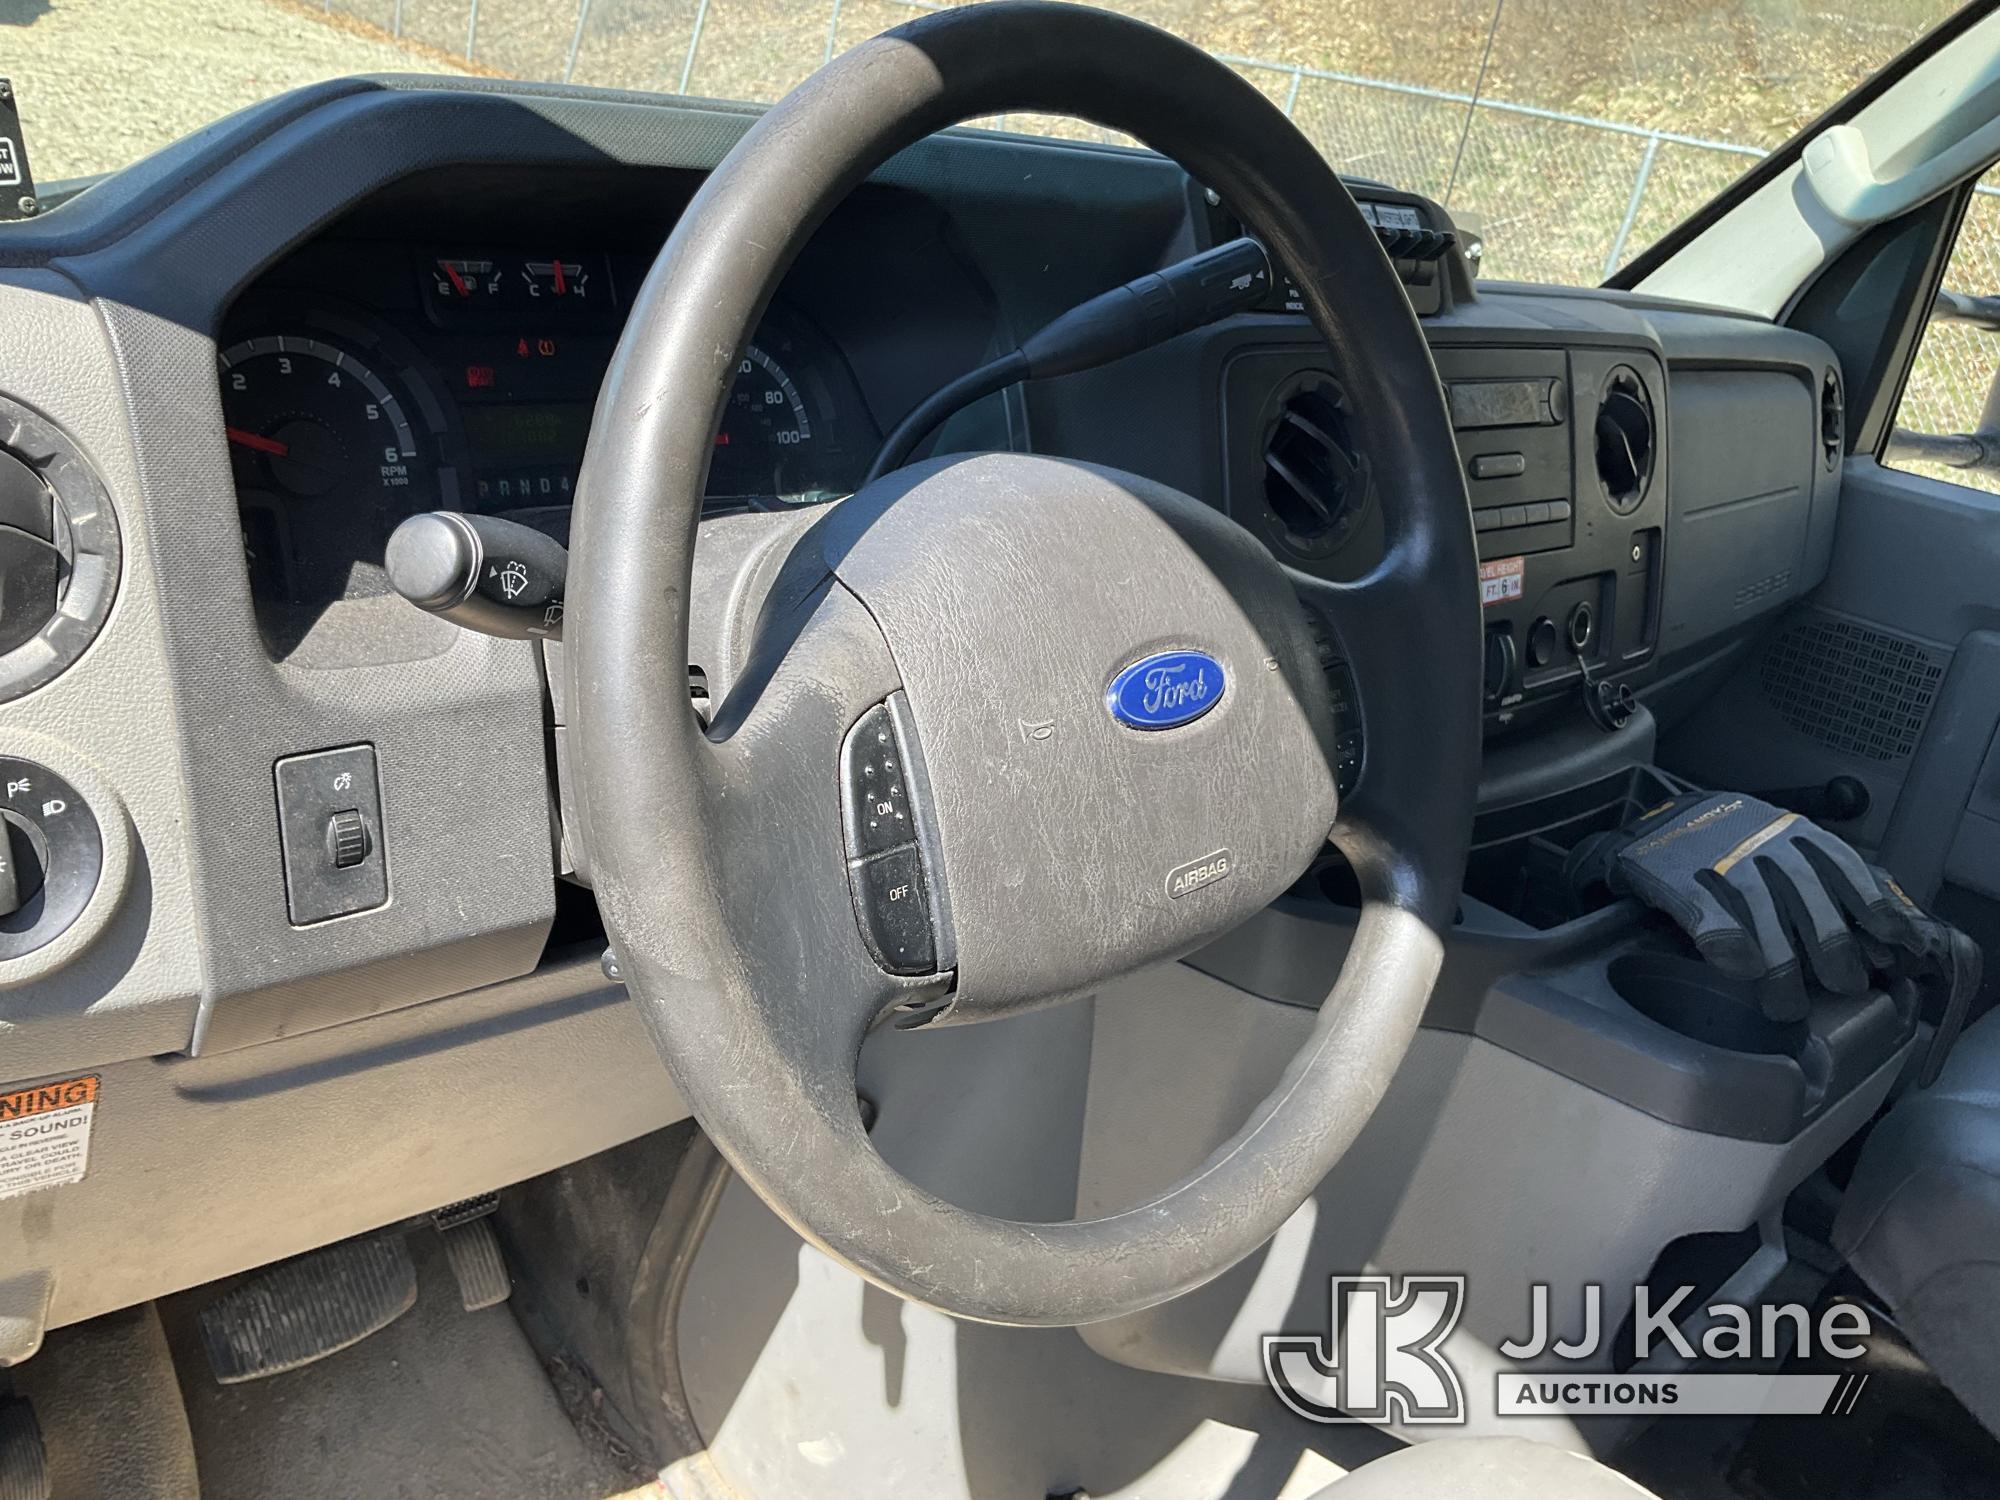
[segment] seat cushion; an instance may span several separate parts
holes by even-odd
[[[1317,1494],[1311,1500],[1657,1500],[1650,1491],[1590,1458],[1545,1444],[1514,1437],[1443,1438],[1419,1443],[1364,1465]]]
[[[1907,1093],[1871,1132],[1834,1227],[1834,1245],[1888,1308],[1907,1339],[1946,1385],[1989,1430],[2000,1436],[2000,1012],[1993,1012],[1964,1031],[1936,1083]]]

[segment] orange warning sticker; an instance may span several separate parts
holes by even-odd
[[[93,1075],[24,1088],[0,1095],[0,1122],[23,1118],[30,1115],[71,1108],[77,1105],[95,1103],[100,1079]]]
[[[45,1188],[67,1185],[82,1180],[87,1170],[89,1140],[99,1091],[99,1078],[92,1074],[0,1092],[0,1199]]]

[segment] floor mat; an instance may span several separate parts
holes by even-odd
[[[39,1354],[10,1373],[17,1392],[32,1401],[44,1439],[49,1479],[59,1500],[194,1500],[198,1493],[196,1466],[188,1428],[176,1399],[174,1365],[153,1308],[142,1305],[51,1333]]]
[[[647,1477],[605,1442],[579,1435],[506,1304],[465,1313],[437,1236],[426,1231],[411,1235],[419,1288],[416,1307],[368,1340],[299,1370],[232,1387],[219,1386],[211,1376],[195,1324],[200,1308],[225,1288],[211,1286],[162,1303],[162,1313],[186,1400],[205,1500],[348,1500],[357,1495],[455,1500],[596,1500],[628,1490]]]

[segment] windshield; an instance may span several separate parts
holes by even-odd
[[[1110,6],[1167,27],[1226,60],[1285,110],[1340,170],[1435,197],[1483,243],[1485,275],[1570,284],[1596,284],[1950,12],[1944,0],[1200,0],[1130,0]],[[350,73],[419,71],[552,80],[760,102],[773,101],[837,51],[934,6],[919,0],[0,0],[0,76],[12,76],[36,181],[48,185],[113,170],[221,115],[292,87]],[[1104,133],[1070,122],[1018,116],[989,122],[1002,128],[1104,140]]]

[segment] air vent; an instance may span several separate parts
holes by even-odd
[[[1346,541],[1365,508],[1368,488],[1367,466],[1355,447],[1338,388],[1331,376],[1314,373],[1297,379],[1278,404],[1265,440],[1263,490],[1280,542],[1293,553],[1310,558],[1327,557]]]
[[[1820,398],[1820,437],[1824,461],[1829,471],[1839,464],[1845,443],[1844,420],[1844,398],[1838,369],[1829,368],[1824,376]]]
[[[1646,497],[1654,464],[1656,432],[1653,411],[1644,382],[1630,366],[1616,366],[1605,384],[1595,423],[1596,466],[1605,494],[1613,510],[1622,515],[1636,510]]]

